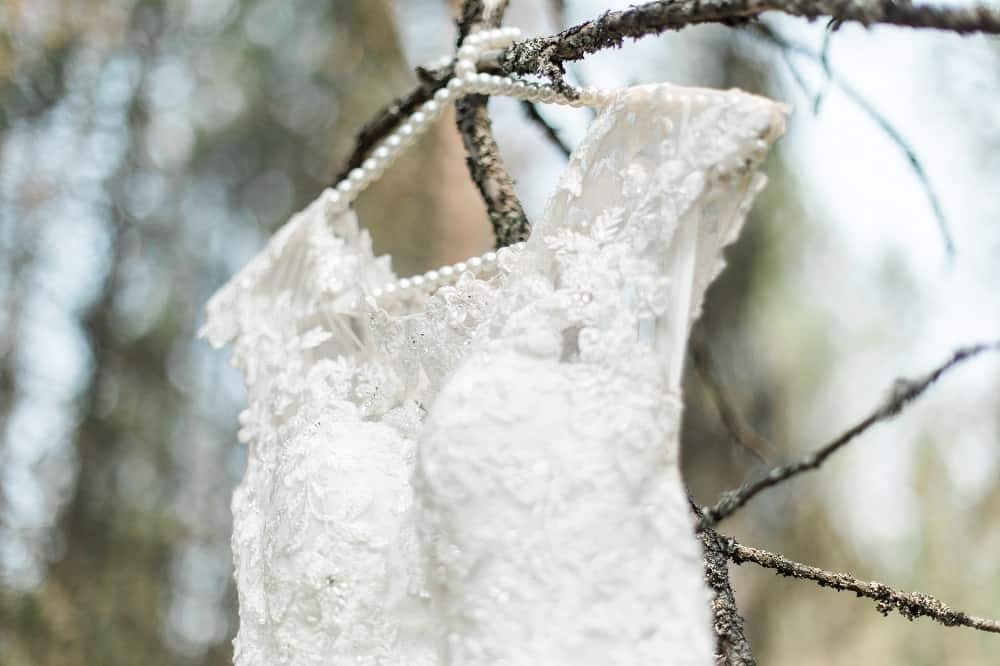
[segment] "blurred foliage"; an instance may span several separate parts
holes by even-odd
[[[279,224],[323,189],[351,147],[354,132],[381,106],[412,85],[413,75],[403,56],[396,9],[386,0],[317,3],[306,0],[5,0],[0,3],[0,612],[0,664],[22,665],[229,664],[236,623],[229,548],[229,492],[242,473],[245,453],[235,442],[235,423],[243,398],[237,375],[196,336],[204,301],[254,253]],[[798,259],[823,222],[809,208],[784,150],[770,160],[770,182],[723,277],[710,293],[704,324],[725,381],[751,425],[774,444],[770,463],[795,455],[804,421],[796,411],[830,371],[835,354],[826,316],[794,287]],[[740,569],[736,585],[762,663],[994,663],[1000,649],[991,637],[879,617],[867,603]],[[359,207],[380,248],[404,273],[463,258],[490,243],[481,205],[464,173],[460,145],[449,121],[441,123],[364,198]],[[828,502],[800,487],[764,497],[731,526],[742,537],[812,563],[884,579],[887,570],[844,541]],[[697,374],[688,372],[684,461],[692,489],[703,502],[762,467],[729,440]],[[948,585],[947,543],[968,538],[936,503],[922,499],[926,520],[914,565],[892,583],[929,589],[958,606],[978,584],[997,590],[1000,567],[979,561],[965,587]],[[768,90],[771,73],[719,38],[701,45],[716,55],[699,66],[724,73],[716,83]],[[1000,488],[959,509],[971,524],[1000,517]],[[918,443],[921,485],[934,485],[937,448]],[[522,149],[511,162],[516,171],[533,157]],[[845,631],[857,637],[856,645],[844,645]]]

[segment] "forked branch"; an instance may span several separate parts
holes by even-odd
[[[867,26],[880,23],[917,28],[929,28],[965,34],[974,33],[1000,34],[1000,10],[984,6],[962,7],[915,5],[906,0],[661,0],[610,12],[550,36],[523,40],[479,63],[480,71],[508,74],[535,74],[546,78],[557,87],[563,85],[563,63],[578,60],[590,53],[621,46],[626,38],[634,39],[699,24],[714,23],[737,26],[754,20],[768,10],[811,19],[826,16],[839,23],[853,22]],[[458,102],[458,122],[469,156],[469,171],[482,195],[500,246],[526,238],[529,226],[513,188],[513,181],[501,161],[489,124],[484,97],[475,96]],[[337,180],[362,163],[366,155],[408,115],[424,102],[454,74],[450,66],[431,72],[419,71],[422,80],[418,87],[383,109],[359,132],[356,146]],[[459,26],[462,37],[476,25],[499,25],[508,0],[464,0]]]

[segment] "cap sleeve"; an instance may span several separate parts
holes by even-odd
[[[206,323],[198,333],[216,347],[231,343],[235,349],[234,363],[244,371],[248,384],[254,381],[256,367],[270,348],[287,354],[296,348],[316,346],[319,336],[326,342],[343,332],[340,346],[346,349],[356,342],[353,319],[359,316],[364,297],[377,285],[393,279],[387,258],[376,258],[372,251],[370,234],[359,229],[355,213],[348,209],[330,218],[325,198],[321,195],[274,234],[262,251],[234,276],[208,301]]]

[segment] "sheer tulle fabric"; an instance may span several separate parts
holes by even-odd
[[[250,446],[247,472],[233,499],[233,546],[241,621],[236,643],[236,664],[484,665],[713,664],[708,592],[678,469],[679,383],[688,331],[709,284],[722,268],[722,248],[736,237],[754,193],[764,184],[755,168],[783,126],[783,111],[770,101],[742,93],[693,90],[657,85],[626,89],[594,120],[523,252],[501,251],[498,274],[481,279],[469,274],[427,296],[385,309],[368,296],[394,276],[350,211],[328,218],[321,199],[293,218],[254,260],[212,299],[204,332],[216,346],[230,342],[247,384],[249,406],[241,416],[240,438]]]

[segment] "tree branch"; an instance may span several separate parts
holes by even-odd
[[[471,177],[480,193],[485,204],[494,233],[496,247],[503,247],[527,239],[530,232],[530,225],[514,189],[514,183],[503,161],[493,134],[487,107],[488,97],[481,95],[469,95],[456,102],[456,120],[467,154],[467,166]],[[464,0],[459,24],[459,43],[476,27],[492,28],[500,25],[509,0],[495,0],[488,2],[481,0]]]
[[[737,606],[728,571],[731,546],[729,541],[710,528],[705,528],[699,533],[704,549],[705,579],[714,596],[712,603],[713,621],[713,628],[716,638],[716,663],[720,666],[756,666],[756,662],[744,629],[744,622]]]
[[[866,26],[877,23],[952,31],[962,34],[976,32],[1000,34],[1000,10],[983,7],[968,8],[921,6],[887,0],[675,0],[651,2],[620,11],[610,12],[551,36],[525,40],[484,58],[479,64],[480,71],[508,74],[537,74],[549,79],[557,88],[563,84],[563,63],[581,59],[587,54],[610,48],[619,48],[627,37],[633,39],[703,23],[744,24],[766,11],[778,11],[811,19],[824,15],[833,17],[837,23],[856,22]],[[459,123],[470,159],[470,171],[485,201],[500,244],[525,239],[529,226],[513,189],[513,183],[499,156],[485,112],[485,97],[476,96],[459,103]],[[454,73],[450,66],[433,71],[417,70],[422,79],[417,88],[381,110],[358,134],[356,147],[338,176],[338,181],[362,163],[368,152],[406,117],[432,96]],[[465,0],[459,33],[464,37],[484,8],[484,0]],[[497,24],[507,4],[506,0],[491,0],[491,20]],[[487,160],[486,164],[471,164],[481,156]]]
[[[587,54],[610,48],[620,48],[626,38],[637,39],[644,36],[704,23],[717,23],[737,25],[750,21],[766,11],[777,11],[810,19],[828,15],[838,23],[852,22],[867,26],[879,23],[910,27],[945,30],[962,34],[978,32],[1000,35],[1000,10],[984,6],[970,8],[918,5],[905,1],[883,0],[662,0],[631,7],[624,10],[606,12],[598,18],[576,25],[553,36],[530,39],[512,45],[501,55],[499,66],[504,73],[534,74],[560,80],[564,62],[582,59]]]
[[[973,345],[956,350],[947,361],[924,376],[914,380],[897,379],[886,400],[867,417],[824,446],[797,462],[773,468],[766,476],[744,485],[736,490],[724,494],[714,506],[703,510],[703,523],[710,526],[716,524],[743,506],[759,493],[782,483],[800,474],[818,469],[828,458],[876,424],[893,418],[922,394],[948,371],[967,360],[987,351],[1000,351],[1000,342]]]
[[[878,582],[865,582],[845,573],[832,572],[793,561],[782,556],[765,550],[744,546],[729,538],[720,538],[722,545],[727,551],[729,559],[738,565],[748,562],[776,571],[779,575],[804,580],[811,580],[823,587],[828,587],[840,591],[853,591],[859,596],[876,601],[876,610],[886,617],[893,610],[911,621],[919,617],[928,617],[946,626],[963,626],[993,633],[1000,633],[1000,622],[967,614],[953,609],[931,595],[917,592],[908,593],[897,590]]]

